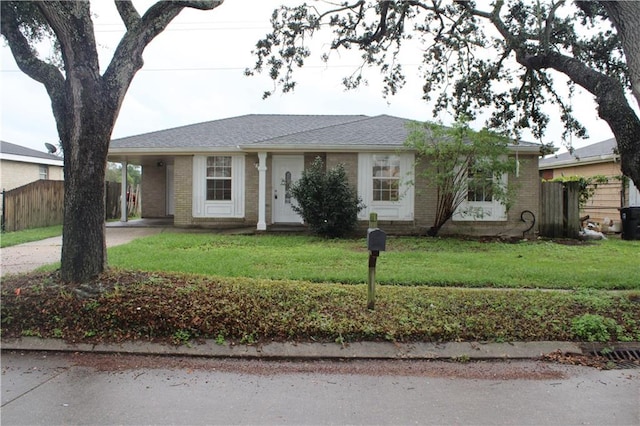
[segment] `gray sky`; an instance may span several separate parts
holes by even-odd
[[[320,62],[320,49],[313,51],[306,67],[297,72],[298,86],[294,93],[273,95],[268,100],[262,100],[262,92],[274,88],[268,76],[245,77],[243,71],[255,62],[250,53],[256,41],[269,31],[269,18],[273,9],[284,2],[299,4],[303,0],[226,0],[223,5],[210,12],[186,10],[158,37],[144,51],[145,66],[136,76],[127,94],[113,133],[114,138],[138,134],[206,121],[247,114],[356,114],[373,115],[386,114],[423,121],[434,120],[431,106],[422,101],[422,83],[418,75],[419,50],[406,48],[401,59],[408,77],[407,85],[399,94],[386,100],[382,97],[380,80],[376,68],[365,73],[370,85],[346,93],[341,84],[342,78],[353,72],[358,64],[357,55],[334,54],[328,66]],[[18,70],[8,47],[3,43],[1,49],[0,76],[1,140],[44,151],[44,142],[57,144],[58,138],[50,106],[50,101],[42,85],[32,80]],[[101,57],[101,67],[105,68],[124,28],[111,1],[102,0],[91,4],[96,15],[95,25]],[[574,146],[579,147],[613,137],[605,121],[598,118],[591,94],[578,94],[573,103],[576,112],[588,129],[591,137],[586,141],[573,139]],[[542,142],[560,145],[562,129],[558,120],[554,120]],[[142,14],[152,1],[137,1],[136,5]],[[452,121],[448,115],[434,118],[448,124]],[[313,41],[320,48],[327,38]],[[530,135],[524,134],[522,139],[534,141]],[[480,120],[473,127],[483,127]]]

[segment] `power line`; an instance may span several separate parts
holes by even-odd
[[[196,68],[194,67],[172,68],[147,68],[143,67],[139,72],[187,72],[210,71],[245,71],[249,66],[230,66],[228,67],[200,67]],[[305,65],[302,69],[336,69],[345,68],[352,69],[359,68],[361,64],[352,64],[348,65]],[[18,73],[23,71],[17,69],[1,69],[0,73]],[[402,64],[403,67],[411,67],[418,66],[421,64]]]

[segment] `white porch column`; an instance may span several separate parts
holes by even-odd
[[[122,168],[121,199],[121,222],[128,222],[127,201],[127,173],[128,163],[126,160],[121,163]]]
[[[267,230],[266,221],[266,192],[267,188],[266,181],[266,174],[267,168],[266,164],[267,152],[259,152],[258,155],[259,160],[258,169],[259,174],[258,203],[258,217],[257,230],[262,231]]]

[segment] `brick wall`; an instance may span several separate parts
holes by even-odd
[[[358,153],[327,153],[325,162],[327,169],[331,169],[335,167],[339,164],[343,164],[348,180],[351,186],[357,188],[358,162]]]
[[[174,160],[174,181],[175,203],[174,226],[190,226],[194,223],[192,215],[192,192],[193,170],[193,156],[177,156]]]
[[[159,166],[155,163],[143,164],[143,168],[141,186],[142,210],[142,217],[149,218],[166,217],[166,166]]]
[[[175,186],[175,208],[174,225],[179,226],[217,227],[250,226],[257,224],[258,210],[258,171],[255,165],[258,161],[257,154],[248,154],[245,160],[245,219],[226,219],[192,218],[192,190],[193,156],[180,156],[175,158],[174,180]],[[489,222],[480,221],[456,222],[449,221],[441,230],[441,234],[495,235],[522,236],[522,232],[529,226],[520,219],[521,211],[528,210],[533,212],[537,220],[539,216],[539,177],[536,156],[520,157],[520,167],[519,176],[511,175],[508,181],[518,184],[518,198],[509,212],[507,221]],[[415,192],[414,221],[387,221],[379,223],[380,227],[390,233],[405,234],[424,234],[432,224],[435,216],[436,196],[437,192],[435,188],[427,184],[427,180],[419,174],[428,165],[424,164],[417,168],[415,179]],[[319,154],[328,168],[334,167],[341,162],[344,166],[350,183],[357,187],[357,171],[358,157],[357,153],[306,153],[304,167],[308,167]],[[272,166],[270,154],[267,158],[267,223],[271,223]],[[153,195],[153,187],[149,187],[150,194],[143,192],[144,205]],[[364,221],[360,223],[361,229],[366,229],[368,223]],[[154,205],[160,206],[161,201],[159,196]],[[164,182],[164,177],[156,176],[160,181]],[[155,203],[150,202],[150,209]],[[144,170],[146,175],[150,170]]]

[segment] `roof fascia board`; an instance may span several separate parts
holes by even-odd
[[[536,154],[540,155],[540,146],[528,146],[512,145],[508,145],[508,150],[515,153],[515,152],[522,153],[532,154]]]
[[[549,164],[540,164],[540,170],[560,168],[569,166],[573,167],[577,166],[611,162],[615,163],[619,161],[619,155],[609,154],[611,155],[605,155],[594,157],[588,157],[580,159],[573,158],[568,160],[563,160]]]
[[[108,156],[125,155],[130,155],[153,156],[170,154],[171,155],[195,155],[211,153],[240,153],[243,151],[235,147],[226,146],[228,147],[197,147],[191,148],[187,147],[173,148],[113,148],[108,151]]]
[[[10,154],[0,153],[0,159],[3,160],[19,162],[36,164],[45,165],[50,165],[62,167],[64,163],[62,159],[58,160],[48,159],[36,157],[25,156]]]

